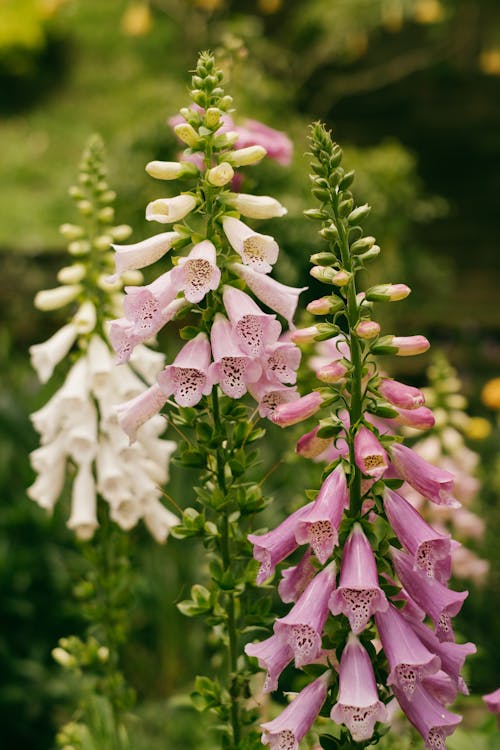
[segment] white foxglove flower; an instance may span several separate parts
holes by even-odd
[[[60,328],[56,333],[43,343],[31,346],[29,350],[31,359],[32,366],[37,373],[39,379],[42,383],[46,383],[50,378],[56,365],[67,355],[74,343],[78,335],[78,331],[76,327],[72,322]]]
[[[97,319],[95,306],[92,302],[87,300],[80,306],[72,321],[76,327],[79,334],[84,334],[92,332],[95,328]]]
[[[40,473],[37,477],[34,483],[27,491],[28,496],[33,500],[41,507],[50,512],[53,508],[63,488],[65,479],[65,461],[61,460],[52,466],[49,472]]]
[[[112,371],[114,368],[113,359],[109,348],[100,336],[94,335],[90,340],[87,352],[88,364],[88,374],[90,382],[90,390],[98,396],[105,393],[109,386]]]
[[[196,205],[196,199],[190,195],[180,195],[172,198],[160,199],[155,200],[149,203],[146,208],[146,220],[151,221],[155,221],[161,223],[171,223],[178,222],[194,209]]]
[[[86,463],[79,466],[78,472],[73,483],[71,506],[71,514],[66,526],[73,530],[78,538],[85,541],[91,538],[98,525],[97,516],[97,500],[95,482],[91,464]]]
[[[162,505],[160,501],[155,499],[150,501],[147,505],[143,518],[146,526],[154,538],[159,543],[164,543],[170,533],[171,529],[179,523],[179,519],[175,515]]]
[[[34,304],[37,309],[44,311],[51,311],[61,308],[74,301],[81,292],[83,288],[78,284],[66,285],[46,290],[42,290],[37,293],[35,297]]]
[[[267,219],[284,216],[288,210],[277,200],[270,196],[258,196],[250,194],[237,193],[228,200],[228,204],[234,208],[245,217],[255,219]]]

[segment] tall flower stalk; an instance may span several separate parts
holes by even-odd
[[[173,532],[178,538],[200,537],[207,551],[209,580],[193,585],[190,598],[177,604],[186,616],[202,616],[212,632],[211,643],[224,660],[218,674],[198,676],[193,694],[194,707],[216,714],[222,734],[222,747],[233,750],[255,744],[254,711],[247,708],[248,682],[253,669],[241,663],[241,633],[249,622],[265,621],[262,607],[255,600],[254,565],[246,538],[254,516],[268,503],[252,476],[258,458],[251,445],[265,433],[257,424],[258,416],[271,418],[279,404],[299,399],[294,383],[301,354],[296,345],[282,337],[282,325],[277,315],[291,326],[301,289],[288,287],[269,276],[280,250],[274,238],[256,231],[246,220],[276,218],[287,212],[275,198],[233,192],[240,168],[258,163],[267,152],[260,144],[237,147],[241,134],[230,129],[232,100],[222,89],[222,76],[209,52],[201,54],[192,80],[191,103],[174,122],[176,135],[187,147],[177,162],[151,161],[145,168],[152,177],[162,180],[184,180],[187,188],[174,197],[154,199],[146,208],[146,219],[171,226],[168,231],[132,245],[115,246],[116,271],[142,268],[159,260],[164,270],[148,285],[126,289],[124,316],[111,324],[110,334],[119,362],[125,363],[139,344],[159,332],[169,321],[187,318],[174,359],[159,373],[146,403],[128,402],[120,407],[119,422],[134,440],[133,424],[142,423],[165,407],[170,422],[181,437],[179,460],[185,468],[198,470],[193,507],[184,510],[182,520]],[[258,405],[238,403],[248,391]],[[265,313],[255,298],[275,312]]]
[[[316,371],[322,387],[294,402],[277,407],[272,420],[282,426],[296,423],[323,409],[318,425],[298,441],[297,452],[309,457],[323,457],[328,463],[319,493],[307,493],[312,502],[297,511],[272,532],[250,537],[257,561],[267,549],[270,561],[260,579],[264,581],[299,545],[308,545],[298,564],[284,570],[278,590],[284,602],[294,603],[289,612],[275,621],[272,639],[247,646],[247,654],[256,656],[268,671],[267,690],[275,689],[283,666],[293,659],[296,669],[315,663],[314,674],[324,673],[304,689],[278,719],[262,724],[262,742],[275,750],[294,750],[319,713],[333,719],[321,740],[322,747],[347,749],[375,744],[385,731],[379,724],[390,721],[387,705],[395,695],[406,716],[421,734],[428,750],[445,750],[445,739],[462,719],[445,707],[459,692],[468,693],[460,673],[466,655],[476,650],[472,644],[456,644],[450,619],[457,614],[467,593],[449,589],[451,537],[433,529],[405,499],[403,481],[430,502],[453,509],[458,504],[453,495],[453,474],[432,465],[401,443],[393,428],[395,420],[425,430],[435,422],[420,390],[380,375],[376,355],[412,356],[426,351],[430,343],[422,336],[381,335],[380,325],[372,318],[373,302],[399,302],[411,292],[407,285],[387,283],[359,292],[357,274],[381,252],[373,237],[364,235],[361,225],[371,208],[356,205],[350,189],[355,173],[342,168],[342,151],[320,123],[311,127],[312,191],[321,206],[305,212],[309,218],[320,223],[325,250],[312,256],[312,276],[329,286],[327,294],[307,307],[321,322],[291,335],[295,341],[321,341],[329,357]],[[323,688],[308,696],[319,679]],[[265,644],[275,641],[272,654]]]

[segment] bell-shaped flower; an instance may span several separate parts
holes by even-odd
[[[274,574],[275,566],[291,554],[298,546],[294,532],[297,521],[307,510],[311,505],[311,503],[300,508],[288,517],[273,530],[261,535],[253,534],[248,535],[248,540],[254,545],[253,554],[254,558],[261,563],[259,569],[257,576],[257,584],[263,584],[270,576]]]
[[[156,383],[151,386],[132,399],[126,402],[114,407],[118,422],[121,428],[127,435],[131,443],[136,440],[139,427],[160,411],[166,403],[168,396],[160,386]]]
[[[410,410],[399,408],[397,409],[398,415],[388,421],[397,425],[402,425],[410,427],[414,429],[424,430],[431,429],[435,424],[435,418],[432,412],[429,408],[423,406]]]
[[[210,366],[208,373],[211,384],[218,383],[225,394],[232,398],[241,398],[247,391],[247,384],[258,381],[262,370],[260,362],[256,359],[241,351],[233,336],[233,328],[228,319],[218,313],[215,317],[210,334],[212,354],[214,361]]]
[[[295,666],[299,668],[314,661],[320,656],[322,649],[322,631],[328,615],[328,602],[335,585],[335,561],[330,564],[315,576],[287,615],[276,620],[274,626],[274,631],[279,638],[290,645],[294,654]]]
[[[156,351],[139,343],[136,347],[130,359],[130,363],[133,369],[149,384],[154,383],[159,372],[165,364],[165,356],[162,352]]]
[[[467,695],[469,692],[466,684],[461,675],[461,671],[467,656],[476,653],[476,646],[470,642],[463,644],[459,644],[452,641],[441,641],[431,629],[422,622],[415,619],[407,618],[409,623],[421,642],[433,653],[438,656],[441,662],[441,669],[450,676],[455,683],[459,691]]]
[[[193,246],[187,257],[180,258],[177,266],[171,272],[172,283],[177,292],[182,289],[187,300],[192,303],[199,303],[209,291],[217,289],[220,283],[221,273],[216,263],[216,249],[212,242],[205,240]]]
[[[425,399],[423,392],[417,388],[399,382],[388,378],[383,378],[379,386],[379,391],[382,396],[393,405],[403,409],[411,410],[416,409],[424,405]]]
[[[162,223],[171,223],[178,222],[194,209],[196,205],[196,199],[192,196],[187,194],[183,194],[172,198],[154,200],[146,205],[146,220]]]
[[[282,601],[286,603],[296,602],[307,586],[313,579],[317,571],[311,561],[311,550],[307,549],[302,558],[298,564],[282,570],[282,577],[278,586],[278,593]]]
[[[243,124],[235,127],[231,125],[230,130],[236,129],[238,136],[237,145],[241,148],[257,144],[263,146],[267,153],[267,157],[275,161],[283,166],[289,166],[291,161],[293,150],[293,146],[291,141],[285,133],[276,130],[256,120],[250,119],[246,119]]]
[[[255,357],[260,355],[266,346],[276,342],[281,331],[281,326],[274,315],[269,315],[263,312],[249,295],[234,287],[226,285],[223,291],[223,302],[229,319],[232,325],[240,347],[245,353]]]
[[[89,398],[88,391],[89,387],[88,376],[88,363],[86,357],[81,356],[77,360],[68,373],[62,387],[59,392],[59,400],[62,411],[66,411],[68,416],[71,418],[80,410],[85,409],[89,403]]]
[[[112,505],[118,503],[120,499],[129,495],[129,483],[125,471],[124,461],[114,444],[108,439],[101,439],[99,445],[99,450],[96,457],[97,492]]]
[[[29,349],[32,367],[36,372],[41,383],[47,382],[50,378],[56,365],[63,359],[70,350],[76,340],[78,333],[77,327],[74,324],[70,323],[61,328],[47,340],[40,344],[32,345]]]
[[[91,462],[95,457],[99,447],[98,438],[98,414],[93,402],[89,401],[84,407],[79,410],[78,419],[79,420],[68,426],[68,430],[66,436],[66,451],[77,464]]]
[[[332,708],[330,715],[333,721],[338,724],[344,724],[349,730],[354,741],[360,742],[371,739],[376,722],[388,722],[387,711],[383,703],[379,700],[373,668],[368,654],[355,635],[351,632],[341,657],[339,675],[339,692],[336,704]]]
[[[151,284],[144,286],[129,286],[125,287],[124,309],[126,318],[132,323],[135,332],[150,336],[156,333],[164,324],[162,319],[164,310],[177,296],[178,288],[173,281],[173,269],[157,277]]]
[[[250,194],[240,193],[235,193],[226,199],[228,204],[245,217],[255,219],[267,219],[284,216],[288,210],[280,204],[278,200],[270,196],[258,196]],[[235,248],[240,255],[243,254],[236,248]],[[232,243],[228,236],[230,243]]]
[[[123,497],[117,502],[110,505],[110,518],[124,531],[129,531],[136,525],[142,516],[142,509],[140,501],[135,497],[130,495]]]
[[[444,505],[450,507],[459,507],[459,503],[452,495],[454,480],[453,475],[449,472],[434,466],[421,457],[413,450],[401,444],[397,443],[391,447],[391,460],[399,476],[425,497],[438,505]]]
[[[309,432],[304,434],[297,442],[296,447],[296,453],[306,458],[316,458],[329,448],[332,443],[332,439],[318,437],[319,425]]]
[[[333,548],[338,545],[338,530],[344,511],[349,505],[349,498],[346,480],[342,465],[340,464],[327,477],[323,483],[318,495],[307,513],[298,520],[295,533],[298,544],[310,544],[318,560],[324,564],[333,552]]]
[[[417,682],[438,671],[441,664],[439,657],[422,643],[409,623],[391,603],[385,612],[380,611],[375,614],[375,619],[383,649],[389,664],[390,671],[387,683],[391,685],[395,685],[411,699]]]
[[[378,582],[378,576],[375,558],[369,542],[359,524],[355,524],[351,533],[345,544],[343,551],[339,583],[338,587],[332,594],[329,604],[330,609],[334,615],[343,614],[348,618],[352,631],[357,634],[362,631],[374,613],[387,610],[388,604],[385,594],[381,589]]]
[[[115,281],[124,271],[141,269],[152,264],[164,256],[171,248],[174,243],[182,237],[178,232],[173,231],[171,232],[164,232],[134,244],[122,245],[111,244],[115,252],[115,274],[109,277],[109,281]]]
[[[210,345],[207,335],[202,332],[186,343],[178,354],[173,363],[162,370],[157,379],[159,386],[167,397],[173,395],[177,403],[181,406],[194,406],[199,402],[203,395],[208,395],[212,389],[212,385],[208,376],[208,370],[210,362]]]
[[[87,350],[88,370],[88,374],[90,382],[90,389],[95,395],[99,396],[105,392],[110,384],[111,376],[114,366],[112,356],[108,346],[101,336],[96,334],[91,337]]]
[[[157,498],[149,498],[143,511],[143,519],[146,526],[157,543],[163,544],[167,539],[172,528],[179,524],[179,520],[177,516],[166,508]]]
[[[260,417],[265,418],[272,419],[276,411],[281,405],[290,403],[299,400],[300,396],[295,387],[288,387],[275,381],[271,381],[263,374],[259,380],[248,385],[248,389],[252,396],[258,403],[258,410]]]
[[[112,346],[116,353],[116,364],[122,364],[128,361],[131,357],[135,347],[158,332],[161,328],[174,318],[177,313],[189,303],[182,297],[172,301],[163,308],[160,313],[154,315],[154,325],[146,320],[143,321],[143,329],[138,331],[135,327],[134,323],[126,318],[122,318],[112,321],[109,330],[109,339]],[[154,308],[155,303],[151,300]]]
[[[386,487],[384,498],[384,508],[389,522],[398,539],[405,549],[414,557],[414,569],[420,569],[430,578],[435,578],[444,584],[449,580],[451,573],[451,543],[450,536],[435,531],[421,516],[415,508],[400,495]]]
[[[231,267],[234,272],[245,281],[247,285],[259,300],[286,319],[291,330],[294,330],[293,318],[298,302],[298,298],[301,292],[306,290],[308,287],[298,288],[290,287],[279,282],[262,273],[259,273],[252,268],[235,262]]]
[[[498,689],[488,694],[483,695],[482,697],[486,705],[488,710],[493,713],[497,714],[498,720],[498,725],[500,729],[500,687]]]
[[[231,246],[241,257],[245,265],[250,267],[255,271],[262,274],[266,274],[270,272],[279,255],[279,246],[271,236],[259,234],[238,219],[231,217],[224,217],[222,222],[224,232]]]
[[[442,670],[438,670],[438,672],[423,679],[422,684],[426,691],[441,704],[446,705],[453,703],[456,698],[458,691],[456,684],[451,677]]]
[[[298,750],[300,742],[310,729],[318,715],[326,698],[332,672],[328,671],[304,688],[296,697],[282,712],[278,717],[261,725],[263,732],[261,739],[262,745],[269,745],[270,750]]]
[[[297,370],[299,366],[301,357],[300,349],[291,342],[279,340],[275,343],[268,345],[261,356],[261,360],[266,377],[270,380],[275,379],[280,383],[295,384],[297,379]]]
[[[47,471],[40,472],[36,478],[34,483],[27,489],[27,495],[42,508],[49,512],[51,512],[55,504],[63,489],[66,475],[66,462],[64,456],[61,455],[59,460],[54,462]]]
[[[380,479],[388,468],[388,460],[386,452],[372,431],[363,425],[357,431],[354,438],[354,448],[355,460],[357,465],[364,475],[371,477],[376,480]]]
[[[91,463],[86,463],[79,466],[78,472],[73,482],[70,517],[67,523],[68,528],[74,530],[78,538],[85,541],[90,539],[98,525],[97,516],[97,502],[95,482]]]
[[[303,421],[316,413],[321,407],[323,402],[323,398],[319,392],[314,391],[293,401],[281,404],[276,408],[272,416],[272,421],[281,427],[286,427]]]
[[[468,591],[456,592],[448,588],[436,579],[429,579],[423,571],[413,569],[413,558],[400,550],[392,549],[392,556],[398,577],[412,599],[424,610],[434,623],[436,636],[442,641],[453,641],[453,632],[451,624],[451,617],[457,615],[461,608],[464,600],[468,595]]]
[[[411,700],[404,692],[395,688],[394,691],[397,699],[408,720],[412,723],[422,736],[424,740],[424,746],[429,750],[446,750],[446,737],[453,733],[457,726],[462,720],[461,716],[450,712],[427,691],[423,685],[417,684]]]
[[[266,640],[260,642],[247,644],[244,649],[245,653],[249,656],[257,658],[259,665],[262,669],[266,669],[266,675],[263,692],[268,693],[277,690],[279,677],[284,668],[293,660],[293,652],[291,648],[288,644],[283,642],[274,634]]]

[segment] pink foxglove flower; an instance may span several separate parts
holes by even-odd
[[[319,392],[314,391],[293,401],[279,405],[274,412],[272,416],[272,421],[281,427],[286,427],[303,421],[316,413],[323,403],[323,398]]]
[[[426,407],[420,407],[409,410],[398,408],[398,414],[394,419],[388,420],[392,423],[411,427],[415,429],[424,430],[431,429],[435,424],[435,418],[431,410]]]
[[[328,449],[332,443],[331,439],[318,437],[319,425],[312,430],[304,435],[297,441],[296,448],[296,453],[304,457],[313,459],[321,455],[324,451]]]
[[[232,217],[225,217],[222,222],[224,232],[231,246],[240,256],[245,264],[260,273],[266,274],[270,272],[279,255],[279,247],[275,241],[271,236],[259,234],[239,220]]]
[[[427,649],[417,636],[410,624],[393,605],[389,605],[386,611],[375,613],[375,620],[385,655],[389,663],[390,671],[387,683],[396,686],[401,690],[411,699],[417,682],[439,670],[441,663],[439,657]]]
[[[209,377],[212,383],[218,383],[225,394],[232,398],[241,398],[247,391],[247,384],[255,382],[259,379],[262,370],[260,362],[247,354],[243,353],[234,339],[232,325],[222,314],[216,314],[211,330],[211,347],[214,360],[209,369]]]
[[[259,356],[266,346],[276,342],[281,332],[281,326],[274,315],[269,315],[263,312],[249,295],[242,291],[231,286],[225,286],[223,292],[223,300],[226,311],[241,349],[246,353],[252,356]]]
[[[291,648],[288,644],[284,643],[274,634],[262,642],[247,644],[244,649],[248,656],[256,657],[261,668],[266,669],[266,676],[263,691],[265,693],[272,692],[277,690],[279,677],[284,668],[293,660],[293,652]]]
[[[371,430],[363,425],[357,431],[354,440],[354,448],[356,464],[364,474],[377,480],[381,478],[387,469],[388,465],[387,453]]]
[[[333,362],[323,365],[317,369],[315,373],[317,378],[322,382],[330,384],[339,382],[344,378],[348,370],[347,366],[340,361],[333,361]]]
[[[450,676],[440,669],[439,671],[432,675],[423,679],[422,684],[426,691],[441,704],[446,705],[453,703],[456,698],[458,691],[455,683]]]
[[[151,202],[146,206],[146,220],[151,221],[155,221],[161,223],[171,223],[178,222],[194,209],[196,205],[196,200],[192,195],[184,194],[172,198],[162,199],[158,199]]]
[[[124,302],[125,317],[132,323],[135,332],[150,336],[157,332],[163,324],[163,310],[176,298],[178,289],[173,283],[173,271],[168,271],[160,276],[147,286],[139,287],[125,287],[126,295]]]
[[[429,693],[423,685],[417,684],[411,700],[407,697],[405,693],[395,688],[395,694],[406,716],[423,737],[425,747],[429,750],[446,750],[445,738],[453,732],[462,720],[461,716],[450,712]]]
[[[424,405],[425,399],[424,394],[417,388],[389,379],[385,378],[380,382],[379,390],[382,396],[388,401],[394,405],[403,409],[416,409]]]
[[[498,689],[488,694],[482,696],[485,703],[489,711],[493,713],[497,714],[499,729],[500,727],[500,687]]]
[[[349,498],[345,476],[342,466],[340,463],[332,473],[328,475],[323,484],[317,497],[306,514],[302,516],[297,522],[295,533],[298,544],[310,544],[318,560],[324,564],[333,552],[333,548],[338,545],[338,530],[344,511],[349,505]]]
[[[349,730],[354,741],[359,742],[370,739],[377,721],[384,722],[388,720],[387,711],[384,705],[379,699],[372,665],[368,654],[355,635],[351,633],[342,654],[339,675],[339,692],[337,702],[333,707],[330,715],[333,721],[339,724],[345,724]]]
[[[294,532],[297,521],[307,510],[311,504],[300,508],[284,520],[278,527],[262,535],[250,534],[247,539],[254,545],[253,555],[255,559],[259,561],[260,565],[257,577],[257,584],[261,584],[274,574],[275,566],[291,554],[298,546]]]
[[[295,313],[298,302],[298,298],[301,292],[306,290],[307,287],[298,288],[290,287],[279,282],[262,273],[259,273],[252,268],[235,262],[231,267],[234,272],[245,281],[247,285],[259,300],[286,319],[289,326],[290,330],[294,330],[293,318]]]
[[[451,573],[451,541],[449,535],[442,534],[434,530],[420,515],[417,510],[400,495],[386,487],[384,498],[384,506],[388,520],[394,532],[405,549],[414,557],[414,569],[420,569],[430,578],[435,578],[444,584],[449,580]]]
[[[135,442],[137,435],[137,429],[161,410],[167,401],[168,397],[158,384],[154,384],[129,401],[122,403],[115,407],[115,411],[121,428],[128,435],[130,442]]]
[[[461,675],[461,671],[463,667],[465,660],[469,655],[476,653],[476,646],[472,643],[459,644],[455,642],[439,640],[435,633],[425,624],[413,618],[407,620],[420,640],[427,648],[438,656],[441,662],[441,669],[453,679],[459,691],[467,695],[469,692],[466,684]],[[402,614],[406,614],[406,607]]]
[[[278,593],[282,601],[286,603],[296,602],[307,586],[312,580],[317,572],[311,561],[311,550],[307,549],[299,563],[296,565],[282,570],[282,577],[278,587]]]
[[[277,409],[282,405],[290,403],[299,399],[300,397],[295,387],[288,387],[278,382],[274,378],[270,380],[263,374],[257,382],[248,384],[248,389],[253,397],[258,403],[258,410],[261,417],[272,419]]]
[[[390,345],[397,348],[396,356],[411,356],[423,353],[429,349],[430,345],[429,341],[424,336],[418,335],[413,335],[415,336],[401,337],[392,336],[391,339]]]
[[[116,280],[124,271],[141,269],[154,263],[165,255],[171,248],[174,243],[182,237],[179,233],[173,231],[159,234],[137,243],[126,245],[111,244],[115,252],[115,274],[108,278],[112,281]]]
[[[261,740],[263,745],[269,745],[270,750],[298,750],[299,743],[310,729],[319,713],[326,698],[328,687],[332,674],[328,671],[304,688],[290,704],[274,720],[261,724],[263,731]]]
[[[238,134],[237,146],[241,148],[255,144],[263,146],[266,150],[267,156],[278,163],[283,166],[289,166],[292,157],[293,147],[292,143],[285,133],[276,130],[256,120],[250,119],[246,119],[241,126],[233,126],[229,129],[235,129]]]
[[[216,263],[216,249],[212,242],[205,240],[194,246],[186,257],[180,258],[177,266],[171,272],[172,284],[178,293],[179,289],[184,291],[185,298],[192,303],[199,303],[209,291],[217,289],[220,283],[221,273]]]
[[[435,579],[429,579],[422,571],[413,569],[413,558],[402,551],[393,549],[392,556],[397,574],[411,598],[427,613],[434,623],[437,637],[443,641],[453,641],[453,632],[451,624],[451,617],[456,616],[460,610],[465,599],[468,595],[468,591],[458,592],[452,591]]]
[[[212,389],[212,385],[208,376],[208,370],[210,362],[210,344],[205,333],[199,333],[195,338],[187,342],[178,354],[173,363],[162,370],[157,378],[158,384],[167,397],[173,395],[177,403],[181,406],[192,407],[200,401],[203,395],[208,395]]]
[[[280,383],[295,384],[297,379],[297,370],[300,364],[301,354],[299,348],[289,341],[278,340],[277,342],[266,347],[265,351],[261,356],[261,360],[266,377],[270,380],[275,379]]]
[[[335,616],[342,613],[348,618],[352,631],[357,634],[363,630],[372,615],[378,611],[387,611],[388,603],[384,592],[380,589],[376,564],[371,546],[359,524],[355,524],[343,550],[342,561],[338,588],[333,592],[329,602],[330,609]]]
[[[452,474],[427,462],[411,449],[401,444],[396,443],[391,448],[391,459],[400,477],[406,481],[416,490],[425,497],[438,505],[442,505],[450,507],[458,507],[460,503],[452,496],[454,478]]]
[[[322,648],[322,631],[328,615],[328,601],[335,584],[335,563],[333,562],[315,576],[287,615],[276,620],[274,626],[274,631],[279,638],[290,645],[294,654],[295,664],[297,668],[313,662],[320,656]]]

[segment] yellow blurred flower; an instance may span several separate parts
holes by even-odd
[[[271,14],[275,13],[279,11],[282,5],[282,0],[258,0],[258,7],[260,11],[267,14]]]
[[[469,439],[476,440],[482,440],[487,438],[491,432],[491,425],[489,421],[482,417],[470,417],[468,420],[466,430],[466,434]]]
[[[479,57],[479,65],[482,72],[488,75],[500,75],[500,48],[491,48],[493,49],[484,50]]]
[[[223,4],[223,0],[195,0],[195,5],[198,7],[211,12],[220,8]]]
[[[487,382],[484,386],[481,393],[481,398],[484,404],[489,408],[493,410],[500,410],[500,376]]]
[[[151,30],[152,24],[152,16],[150,8],[148,4],[144,2],[134,2],[128,6],[123,15],[121,21],[122,32],[128,36],[142,36],[146,34]]]
[[[440,0],[419,0],[416,5],[414,11],[414,18],[417,23],[426,24],[432,24],[441,21],[444,14],[443,7],[439,1]]]

